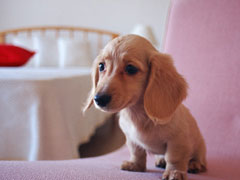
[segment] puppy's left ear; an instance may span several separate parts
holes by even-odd
[[[144,107],[147,114],[149,118],[153,120],[155,124],[166,124],[170,118],[169,118],[180,104],[184,100],[187,95],[187,84],[183,77],[179,74],[173,64],[173,62],[170,56],[156,52],[155,52],[150,56],[149,61],[150,71],[148,83],[145,91],[144,98]]]
[[[92,88],[90,92],[87,100],[84,106],[82,111],[83,111],[84,114],[86,110],[90,108],[93,103],[94,93],[95,95],[95,89],[96,89],[99,78],[99,72],[98,68],[97,59],[99,57],[97,57],[94,62],[92,68]]]

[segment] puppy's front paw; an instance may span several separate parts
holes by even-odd
[[[142,172],[146,171],[146,166],[144,165],[138,164],[134,162],[126,161],[124,161],[121,166],[121,169],[124,170],[131,171]]]
[[[187,180],[187,173],[182,171],[174,170],[170,170],[168,171],[164,171],[162,178],[162,180]]]

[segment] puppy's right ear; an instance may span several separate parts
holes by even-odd
[[[90,92],[87,100],[83,108],[83,112],[84,114],[86,110],[90,108],[93,103],[94,96],[96,87],[97,87],[97,85],[99,78],[98,62],[97,59],[98,59],[97,57],[94,61],[92,68],[92,88]]]
[[[147,114],[153,121],[156,124],[166,124],[170,120],[169,118],[174,112],[179,105],[184,100],[187,95],[187,84],[185,80],[177,71],[170,56],[156,52],[151,55],[149,59],[150,69],[149,79],[146,90],[144,96],[144,107]]]

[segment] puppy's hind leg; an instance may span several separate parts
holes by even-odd
[[[190,173],[194,173],[194,174],[196,173],[203,172],[207,171],[206,154],[206,149],[204,143],[199,149],[192,159],[189,161],[188,168],[188,172]]]
[[[189,162],[188,168],[188,172],[191,173],[195,174],[201,172],[205,172],[207,170],[205,165],[200,162],[199,160],[195,159],[191,159]]]
[[[155,155],[155,160],[156,158],[155,162],[155,166],[161,168],[165,169],[166,167],[166,162],[164,156],[165,155]]]

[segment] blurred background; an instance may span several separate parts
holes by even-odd
[[[118,117],[114,115],[106,115],[93,107],[84,117],[81,110],[91,88],[91,66],[92,62],[103,46],[111,39],[119,35],[133,33],[143,36],[148,39],[160,50],[162,49],[165,35],[165,29],[170,7],[170,0],[0,0],[0,51],[10,53],[10,55],[0,57],[0,147],[0,159],[15,160],[51,160],[68,159],[101,155],[116,150],[124,144],[125,139],[118,125]],[[107,31],[110,33],[100,32],[80,31],[74,27],[87,28]],[[7,67],[5,58],[14,56],[19,64],[9,62]],[[20,48],[24,48],[21,55],[17,54]],[[54,29],[47,29],[53,25]],[[37,31],[34,27],[40,27]]]
[[[168,8],[170,4],[170,0],[0,0],[0,31],[14,28],[27,27],[49,25],[59,25],[80,26],[92,28],[104,29],[122,34],[126,34],[132,32],[135,27],[140,24],[143,25],[150,26],[155,36],[159,46],[161,47],[161,43],[163,39],[167,14],[168,16]]]

